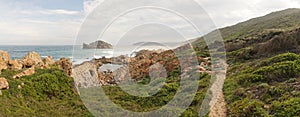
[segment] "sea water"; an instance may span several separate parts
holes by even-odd
[[[113,48],[115,49],[82,49],[82,45],[72,45],[52,46],[18,46],[0,45],[0,50],[8,51],[11,57],[11,59],[21,59],[27,54],[32,51],[36,52],[40,54],[42,58],[49,56],[51,56],[56,60],[60,59],[61,58],[70,58],[73,62],[75,64],[79,64],[85,61],[88,61],[93,59],[94,58],[99,58],[106,57],[106,58],[119,56],[122,55],[132,56],[134,52],[136,52],[143,49],[155,50],[159,49],[163,49],[165,50],[170,49],[173,47],[152,46],[135,46],[131,45],[123,46],[117,46]]]

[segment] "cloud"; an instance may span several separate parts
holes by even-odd
[[[36,4],[32,1],[28,1],[24,2],[15,0],[2,0],[0,3],[0,43],[3,44],[53,44],[73,44],[79,30],[83,21],[98,5],[103,4],[103,0],[83,0],[82,10],[73,10],[55,7],[55,9],[45,8]],[[121,18],[110,27],[106,36],[106,41],[114,43],[118,41],[117,35],[125,33],[132,27],[138,26],[143,23],[150,23],[154,21],[158,21],[172,28],[183,32],[190,36],[186,38],[192,38],[200,36],[219,27],[223,27],[235,24],[255,17],[262,16],[268,13],[289,8],[300,8],[300,0],[253,0],[249,1],[233,0],[196,0],[204,9],[216,26],[211,25],[209,18],[205,17],[197,10],[193,9],[193,7],[187,7],[186,1],[180,0],[174,0],[174,2],[181,2],[181,5],[173,6],[173,4],[162,1],[157,1],[161,4],[169,4],[168,8],[179,9],[183,9],[187,12],[182,15],[188,15],[200,20],[198,22],[203,22],[203,26],[201,27],[202,33],[196,32],[192,29],[190,25],[178,17],[168,13],[164,13],[154,10],[147,10],[136,12],[132,12]],[[162,30],[160,34],[156,31],[150,31],[150,29],[160,29],[158,28],[149,28],[149,30],[134,30],[134,33],[141,34],[138,38],[141,38],[147,34],[156,34],[158,38],[157,40],[172,41],[174,40],[165,38],[169,31]],[[100,23],[107,19],[99,19],[99,17],[93,17],[86,20],[92,22],[91,25],[86,26],[86,34],[82,38],[89,39],[89,32],[98,33],[97,26],[92,24],[100,24],[101,27],[107,25]],[[114,5],[110,5],[102,15],[108,16],[115,13]],[[126,1],[127,2],[117,3],[123,6],[131,5],[134,3]],[[94,40],[83,40],[87,42],[93,41],[96,39],[92,38]],[[153,35],[150,37],[154,39]]]
[[[33,4],[27,4],[31,2],[24,3],[15,1],[14,2],[9,2],[0,3],[0,12],[1,16],[0,21],[0,41],[1,45],[56,45],[73,44],[82,21],[82,11],[75,11],[63,9],[47,9],[32,5]]]
[[[51,9],[52,10],[48,9],[43,9],[45,10],[38,10],[24,11],[20,11],[20,13],[28,15],[38,15],[36,14],[45,15],[78,15],[82,12],[76,11],[72,11],[68,10],[58,9],[53,10]]]

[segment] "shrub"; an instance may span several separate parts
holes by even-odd
[[[268,112],[262,107],[264,107],[264,103],[258,100],[252,100],[248,98],[244,98],[243,100],[237,101],[233,103],[230,109],[231,111],[231,116],[238,117],[244,117],[249,116],[253,117],[262,116],[268,116]]]
[[[300,72],[300,65],[295,62],[291,61],[286,61],[288,62],[282,62],[273,64],[272,66],[268,66],[260,68],[252,73],[257,74],[264,76],[267,80],[269,82],[274,81],[278,81],[280,82],[285,81],[291,78],[293,78],[299,76]]]
[[[272,108],[271,112],[275,117],[281,117],[285,116],[286,117],[299,116],[300,114],[300,98],[292,98],[283,102],[276,101],[272,103],[273,109]]]

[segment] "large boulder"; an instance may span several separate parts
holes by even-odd
[[[55,63],[58,67],[60,69],[64,70],[65,73],[70,76],[72,75],[72,63],[70,59],[64,58],[62,58]]]
[[[78,88],[85,88],[97,86],[101,85],[99,83],[100,81],[96,78],[98,78],[97,69],[95,64],[91,62],[85,62],[80,65],[74,66],[72,77],[73,77],[75,82],[75,86]]]
[[[21,70],[23,67],[23,65],[21,61],[19,60],[10,60],[8,63],[10,69],[15,70]]]
[[[0,73],[1,75],[1,71],[4,69],[7,69],[8,67],[8,63],[10,59],[10,56],[8,52],[0,50]]]
[[[22,60],[24,67],[29,68],[33,66],[36,66],[42,68],[44,65],[43,60],[42,62],[41,56],[37,53],[35,52],[32,52],[28,53],[25,57],[24,56]]]
[[[35,66],[30,67],[32,68],[27,69],[20,73],[12,77],[15,78],[20,78],[24,76],[28,76],[34,74],[35,72]]]
[[[0,78],[0,90],[3,89],[9,89],[9,84],[5,78]]]
[[[45,67],[48,68],[52,65],[56,63],[55,62],[53,58],[54,57],[49,56],[47,58],[46,56],[43,60]]]

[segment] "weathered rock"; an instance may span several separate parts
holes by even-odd
[[[38,53],[34,52],[32,52],[28,53],[25,57],[24,56],[22,60],[24,67],[29,68],[33,66],[35,66],[41,68],[45,65],[44,64],[42,60],[40,55]]]
[[[10,69],[15,70],[21,70],[23,67],[23,63],[22,65],[21,61],[17,60],[10,60],[8,63]]]
[[[35,66],[32,66],[32,67],[26,70],[25,70],[22,72],[12,77],[15,78],[20,78],[24,76],[28,76],[34,74],[35,72]]]
[[[10,56],[8,52],[0,50],[0,73],[1,75],[1,71],[4,69],[7,69],[8,68],[8,64],[7,66],[9,59],[10,61]]]
[[[43,60],[45,67],[48,68],[52,65],[55,64],[55,60],[54,62],[53,57],[49,56],[47,58],[46,56]]]
[[[0,61],[8,62],[10,60],[10,56],[8,52],[0,50]]]
[[[55,63],[58,67],[60,69],[64,70],[64,71],[67,75],[72,76],[72,63],[70,59],[65,58],[61,58],[60,60]]]
[[[86,88],[95,86],[99,86],[100,85],[99,83],[98,76],[97,72],[96,65],[91,62],[85,62],[80,65],[76,66],[73,68],[73,72],[72,77],[73,77],[75,82],[75,86],[78,88]]]
[[[9,84],[5,78],[0,78],[0,90],[3,89],[9,89]]]

